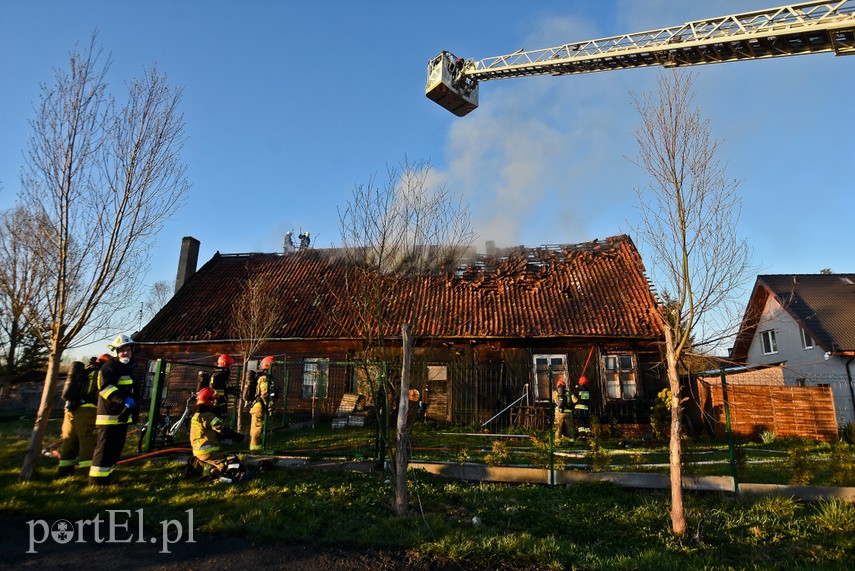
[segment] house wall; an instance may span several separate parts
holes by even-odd
[[[784,383],[789,386],[827,386],[831,388],[837,411],[837,423],[842,426],[849,422],[855,422],[855,396],[846,374],[846,366],[847,358],[836,356],[825,359],[825,350],[814,342],[814,348],[804,349],[801,340],[800,327],[793,317],[780,306],[773,296],[769,296],[760,318],[759,324],[750,345],[746,361],[747,365],[769,364],[784,362],[783,373]],[[764,356],[762,346],[761,333],[770,329],[775,331],[778,352]]]
[[[528,385],[529,399],[518,404],[544,408],[539,417],[547,420],[551,410],[548,396],[538,402],[532,390],[535,380],[533,361],[535,355],[563,355],[566,360],[566,378],[570,387],[584,373],[590,382],[592,414],[604,420],[635,425],[649,423],[649,412],[657,393],[665,384],[658,371],[659,353],[655,345],[605,343],[581,344],[555,339],[537,340],[492,340],[426,341],[415,349],[411,386],[427,406],[425,414],[426,419],[463,425],[480,425],[499,415],[492,423],[499,428],[509,426],[513,412],[508,406],[524,394]],[[272,372],[282,395],[276,405],[276,414],[282,414],[289,422],[334,416],[345,393],[366,392],[359,379],[364,376],[356,365],[346,363],[356,358],[356,350],[335,343],[284,342],[268,345],[261,354],[274,354],[277,360]],[[150,358],[161,357],[171,361],[168,394],[177,396],[196,387],[197,371],[211,371],[220,352],[236,354],[235,348],[219,344],[208,347],[196,345],[189,351],[181,346],[148,348],[144,355]],[[629,353],[635,357],[638,392],[636,398],[618,401],[607,399],[602,380],[602,354]],[[305,359],[329,359],[330,363],[323,394],[308,399],[303,389]],[[397,384],[400,375],[399,348],[391,351],[385,373],[391,382]],[[429,366],[443,368],[444,378],[428,378]],[[237,385],[240,366],[240,361],[232,369],[233,383]],[[170,405],[183,408],[183,399],[169,397]],[[373,404],[376,395],[369,394],[365,404]],[[398,403],[390,402],[390,412]]]

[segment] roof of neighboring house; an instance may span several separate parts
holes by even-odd
[[[751,295],[733,351],[734,358],[745,358],[758,326],[758,319],[769,297],[773,297],[813,339],[824,350],[842,354],[855,353],[855,274],[778,274],[758,276],[754,289]]]
[[[392,337],[400,336],[400,323],[410,322],[415,336],[435,338],[593,336],[651,339],[661,338],[661,328],[650,310],[654,301],[639,253],[628,236],[623,235],[581,244],[497,250],[490,258],[481,255],[453,276],[431,276],[401,277],[388,281],[383,297],[394,320],[386,334]],[[145,327],[134,338],[141,343],[171,343],[233,340],[231,315],[248,277],[264,277],[281,298],[288,302],[271,339],[330,339],[357,338],[357,316],[351,315],[339,299],[354,278],[340,249],[306,249],[280,254],[217,254],[201,267]]]

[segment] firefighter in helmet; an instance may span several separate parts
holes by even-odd
[[[89,473],[89,485],[105,485],[110,483],[116,463],[119,459],[126,440],[128,424],[133,422],[137,410],[138,386],[132,364],[134,341],[129,336],[119,335],[109,347],[116,357],[109,360],[100,368],[98,375],[98,397],[96,417],[97,437]]]
[[[270,368],[274,360],[273,356],[266,356],[261,362],[257,375],[255,392],[250,411],[252,421],[250,433],[250,452],[259,452],[263,450],[263,436],[268,415],[272,413],[276,395],[276,387],[270,375]]]
[[[230,429],[216,413],[216,406],[217,393],[212,387],[206,387],[198,392],[196,411],[191,419],[190,430],[190,439],[194,457],[190,460],[192,473],[208,476],[218,476],[225,471],[226,463],[226,456],[219,445],[224,438],[237,443],[244,441],[244,435]]]
[[[229,355],[223,354],[218,357],[217,363],[217,367],[210,377],[210,386],[216,393],[216,414],[222,419],[228,421],[227,408],[228,396],[237,396],[238,392],[236,388],[230,385],[231,373],[230,368],[234,363],[234,358]]]
[[[590,392],[586,376],[582,375],[578,380],[572,392],[572,400],[574,404],[573,411],[574,420],[577,431],[577,437],[581,439],[586,439],[590,434],[590,412],[589,408]]]

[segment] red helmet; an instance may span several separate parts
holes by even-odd
[[[227,368],[234,364],[234,359],[229,355],[224,354],[219,356],[217,363],[217,366],[221,368]]]
[[[112,355],[108,353],[104,353],[97,358],[97,362],[102,364],[112,359]]]
[[[214,406],[216,398],[216,391],[209,387],[205,387],[200,390],[197,394],[197,405]]]
[[[261,360],[260,369],[263,370],[269,369],[270,365],[272,364],[274,360],[274,356],[268,356]]]
[[[583,375],[579,377],[578,383],[580,386],[584,386],[588,384],[588,379],[586,378],[587,377]]]

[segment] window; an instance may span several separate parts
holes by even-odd
[[[773,354],[778,352],[775,331],[773,330],[769,330],[761,332],[761,340],[763,352],[764,356],[765,355]]]
[[[797,386],[801,387],[805,387],[806,385],[806,379],[804,378],[797,378],[796,380]]]
[[[637,380],[633,355],[629,354],[621,354],[617,355],[607,355],[603,357],[603,377],[606,385],[607,395],[609,399],[633,399],[637,397]]]
[[[326,398],[327,394],[328,373],[329,363],[328,359],[305,359],[303,366],[302,399]]]
[[[560,378],[566,378],[566,355],[534,355],[534,377],[533,398],[537,400],[544,401],[550,400],[553,388]],[[550,370],[552,374],[551,383],[550,380]]]
[[[812,349],[814,346],[814,341],[810,336],[805,329],[800,327],[800,333],[802,345],[803,349]]]

